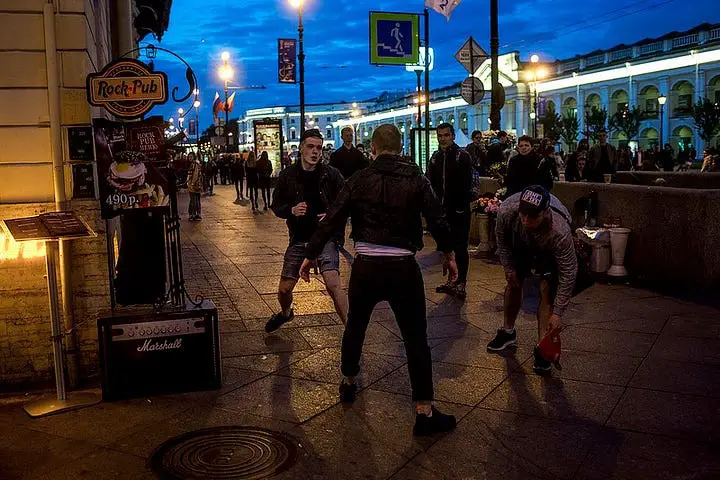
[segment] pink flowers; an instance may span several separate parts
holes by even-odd
[[[488,198],[482,197],[474,202],[473,209],[474,212],[486,214],[497,214],[502,203],[500,199],[496,197]]]

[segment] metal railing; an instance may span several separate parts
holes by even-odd
[[[632,57],[632,48],[627,48],[629,49],[618,50],[611,53],[611,61],[614,61],[628,58]]]
[[[716,28],[708,32],[707,37],[708,40],[713,40],[720,39],[720,28]]]
[[[698,43],[699,39],[699,34],[695,33],[695,34],[686,35],[681,37],[675,38],[672,39],[672,48],[676,48],[696,43]]]
[[[600,64],[603,64],[605,61],[605,55],[606,54],[602,53],[587,58],[586,63],[587,66],[592,66]]]
[[[663,49],[663,43],[661,40],[660,42],[656,42],[640,46],[638,49],[639,54],[642,55],[659,51]]]

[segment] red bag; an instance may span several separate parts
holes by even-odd
[[[566,327],[560,326],[553,329],[545,335],[545,337],[538,343],[539,350],[544,359],[554,364],[558,370],[562,370],[562,366],[560,365],[559,360],[561,353],[561,345],[560,332]]]

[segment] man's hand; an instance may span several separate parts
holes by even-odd
[[[519,280],[515,271],[513,270],[509,270],[505,272],[506,278],[508,285],[509,286],[513,288],[517,288],[521,286]]]
[[[293,207],[291,211],[293,215],[297,217],[304,216],[307,212],[308,207],[306,202],[302,202]]]
[[[552,314],[549,320],[548,327],[548,332],[549,332],[556,328],[560,326],[561,318],[561,317],[555,314]]]
[[[301,266],[300,271],[300,276],[305,282],[310,283],[310,270],[315,265],[315,261],[305,258]]]
[[[458,276],[458,268],[455,260],[455,256],[453,252],[444,254],[443,268],[443,276],[448,275],[448,281],[454,284],[457,280]]]

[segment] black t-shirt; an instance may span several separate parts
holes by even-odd
[[[305,215],[297,218],[297,227],[295,233],[295,240],[299,242],[308,242],[317,228],[318,222],[318,215],[326,213],[325,207],[322,201],[319,184],[320,174],[318,170],[308,171],[300,169],[298,176],[298,180],[302,187],[303,196],[302,200],[307,204],[308,208]]]

